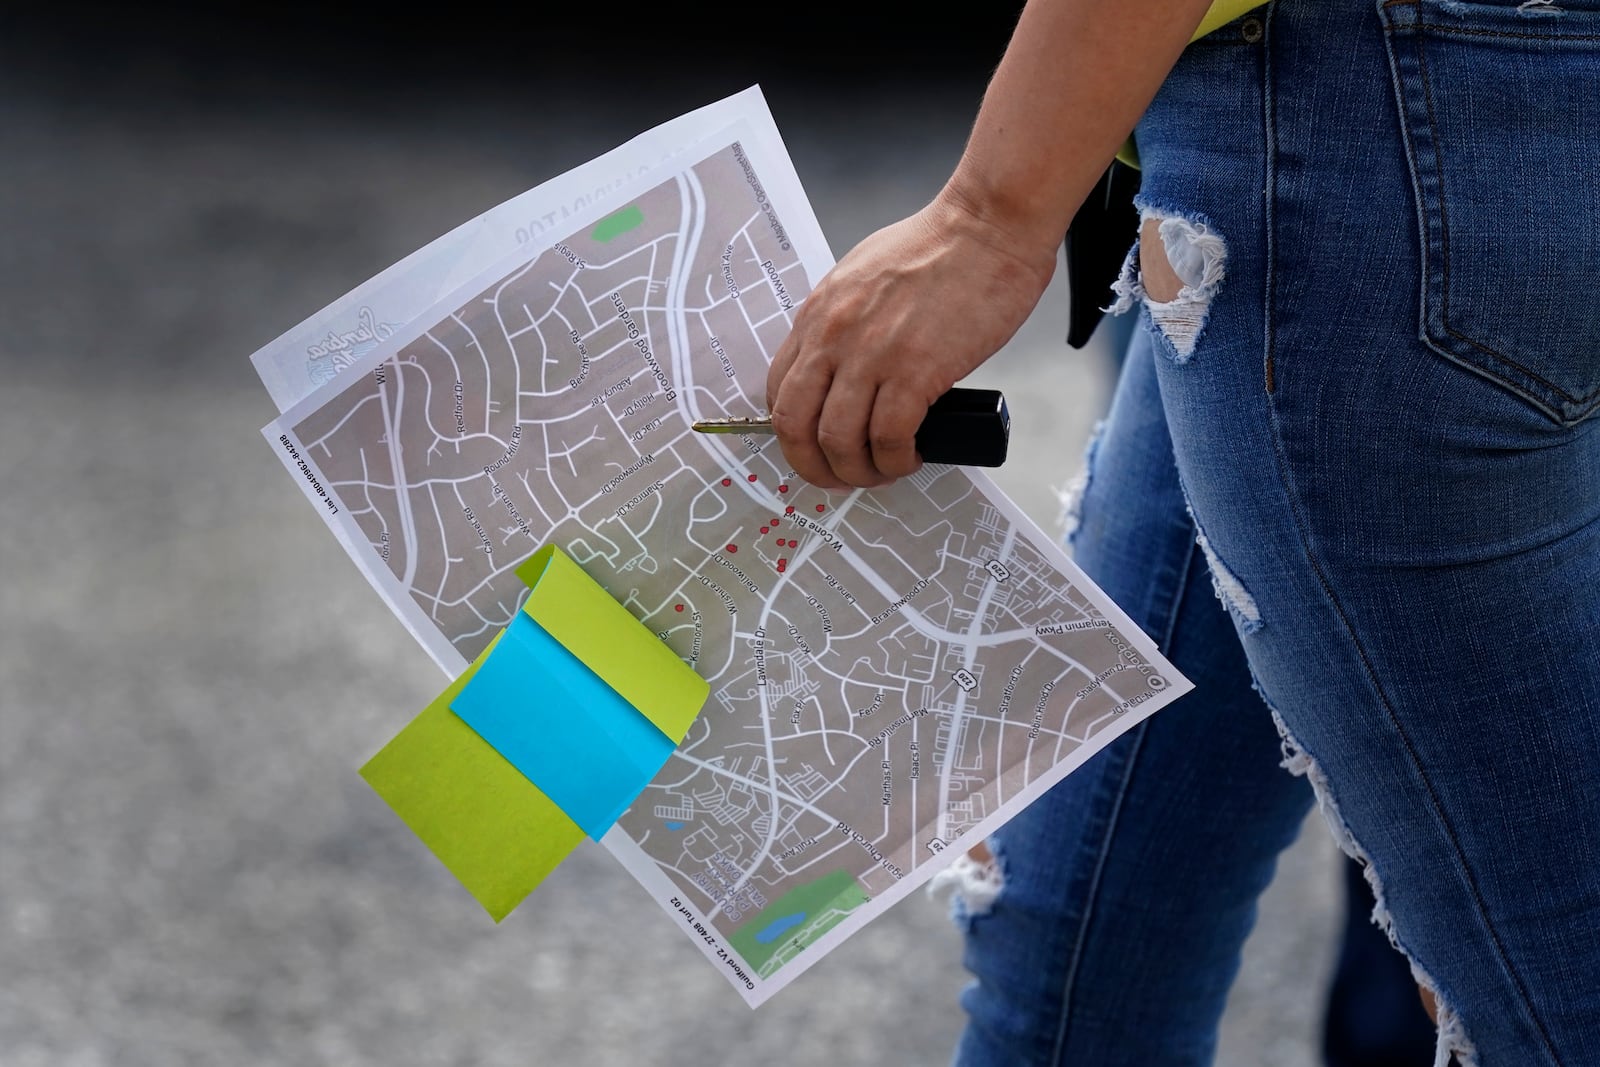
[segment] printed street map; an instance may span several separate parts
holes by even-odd
[[[1189,689],[1149,642],[984,476],[934,465],[886,490],[826,493],[795,479],[771,438],[696,435],[691,420],[761,412],[767,364],[831,256],[757,91],[680,120],[681,151],[650,147],[615,160],[603,194],[562,204],[549,227],[474,263],[457,246],[434,276],[492,264],[440,301],[382,305],[381,277],[297,330],[311,344],[277,343],[256,356],[265,379],[288,382],[300,358],[309,374],[264,436],[388,603],[448,673],[457,675],[513,616],[527,591],[512,570],[543,543],[555,542],[708,681],[713,695],[683,744],[604,841],[752,1005],[760,1002],[1130,726]],[[326,357],[340,317],[369,326],[336,370]]]

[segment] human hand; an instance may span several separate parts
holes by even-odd
[[[767,383],[767,406],[785,457],[800,477],[823,488],[876,487],[913,473],[920,465],[913,438],[931,404],[1007,342],[1037,303],[1054,269],[1056,241],[1017,237],[987,222],[957,201],[943,195],[921,211],[868,237],[824,277],[796,314],[793,330],[774,356]]]

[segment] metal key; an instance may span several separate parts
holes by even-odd
[[[1007,457],[1010,423],[1009,412],[1003,394],[997,390],[962,388],[957,386],[938,398],[930,408],[915,437],[916,447],[924,462],[970,466],[999,467]],[[770,418],[727,418],[693,422],[694,431],[705,433],[756,434],[769,435],[774,433]]]

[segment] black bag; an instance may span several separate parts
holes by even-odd
[[[1065,254],[1068,274],[1070,315],[1067,342],[1072,348],[1083,348],[1104,314],[1103,307],[1111,302],[1110,289],[1117,277],[1138,230],[1139,222],[1133,199],[1141,184],[1138,170],[1114,161],[1104,177],[1077,212],[1065,237]]]

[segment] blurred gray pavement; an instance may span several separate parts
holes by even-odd
[[[914,895],[753,1013],[610,857],[587,845],[498,929],[360,780],[354,770],[442,687],[443,679],[350,563],[257,434],[274,412],[246,357],[258,345],[448,227],[708,96],[695,89],[593,103],[479,90],[325,106],[234,106],[190,97],[88,100],[40,79],[0,78],[0,893],[0,1067],[135,1065],[943,1064],[959,1030],[960,946],[940,904]],[[781,130],[836,252],[923,202],[953,165],[976,101],[974,86],[909,85],[862,94],[768,89]],[[1248,1067],[1310,1067],[1339,898],[1328,835],[1312,826],[1268,896],[1230,1009],[1219,1063]],[[980,376],[1009,395],[1017,433],[1001,482],[1047,530],[1110,386],[1106,356],[1064,348],[1065,298],[1058,282],[1023,332]]]

